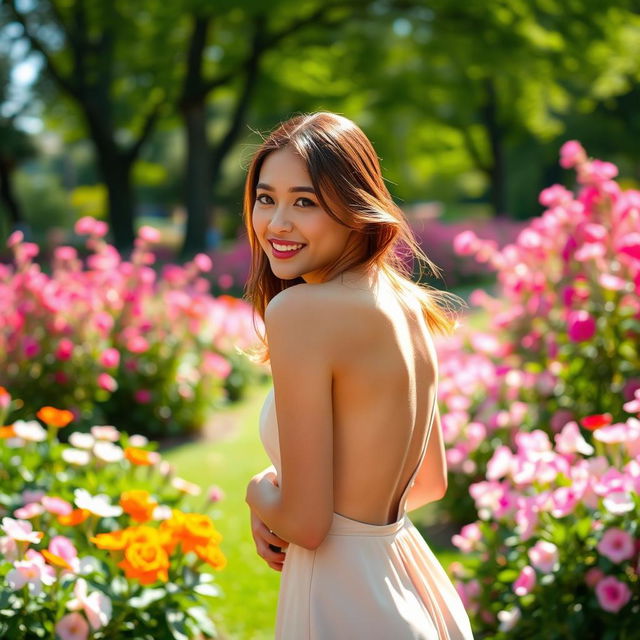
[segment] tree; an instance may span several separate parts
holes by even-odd
[[[15,0],[5,0],[11,17],[21,25],[31,48],[43,57],[47,74],[79,110],[96,152],[97,162],[108,193],[110,222],[116,246],[125,252],[133,245],[133,223],[135,206],[131,174],[133,165],[161,115],[168,105],[171,86],[166,80],[173,75],[163,73],[175,60],[176,51],[171,47],[171,38],[175,31],[175,16],[165,8],[167,4],[157,0],[142,0],[133,4],[120,0],[72,0],[65,2],[58,0],[39,0],[28,10],[20,8]],[[151,52],[149,42],[156,45]]]

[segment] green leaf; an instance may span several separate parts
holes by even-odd
[[[519,572],[513,569],[506,569],[498,573],[497,578],[500,581],[506,583],[510,583],[514,581],[518,578]]]
[[[129,599],[129,604],[136,609],[143,609],[148,607],[152,603],[160,599],[166,595],[166,591],[160,587],[156,589],[145,589],[140,596],[135,596]]]
[[[165,614],[168,627],[175,640],[189,640],[185,623],[185,616],[184,612],[178,610],[168,609]]]

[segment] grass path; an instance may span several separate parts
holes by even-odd
[[[247,397],[240,405],[220,413],[214,420],[210,431],[219,434],[218,439],[198,441],[180,445],[163,452],[163,457],[176,466],[177,475],[206,488],[215,483],[225,491],[225,497],[216,507],[213,518],[224,537],[222,548],[228,560],[227,568],[216,573],[217,583],[225,594],[212,608],[212,616],[224,640],[265,640],[274,638],[275,615],[280,574],[270,569],[256,553],[250,529],[248,508],[244,500],[246,485],[251,476],[270,464],[259,438],[258,423],[260,410],[271,383],[266,383],[249,390]],[[431,548],[446,568],[459,554],[446,543],[448,536],[444,536],[445,543],[439,544],[427,533]],[[421,523],[431,521],[429,506],[410,513],[412,519],[422,531]],[[197,510],[202,506],[202,498],[192,498],[192,507]]]

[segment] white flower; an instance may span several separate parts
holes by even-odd
[[[196,496],[200,495],[201,491],[201,487],[182,478],[178,477],[173,477],[171,480],[171,485],[179,491],[191,495]]]
[[[627,491],[613,491],[606,496],[603,500],[603,503],[606,509],[612,514],[619,515],[632,511],[635,507],[632,497]]]
[[[498,612],[497,616],[500,621],[499,630],[502,631],[510,631],[516,626],[519,621],[521,617],[521,613],[520,608],[516,607],[508,611],[504,610]]]
[[[8,517],[4,517],[2,521],[1,527],[10,538],[16,541],[21,541],[36,544],[41,540],[44,535],[42,532],[33,531],[31,522],[18,520]]]
[[[154,509],[152,517],[153,519],[158,521],[162,520],[166,520],[172,517],[172,510],[170,506],[164,505],[159,505]]]
[[[88,450],[92,448],[94,444],[95,440],[91,434],[87,433],[77,432],[73,432],[69,437],[69,442],[75,447]]]
[[[90,461],[90,456],[89,452],[81,449],[70,448],[63,449],[62,454],[63,460],[69,464],[80,466],[86,466]]]
[[[146,446],[150,441],[144,436],[140,434],[135,434],[131,435],[128,442],[129,446],[133,447],[142,448]]]
[[[108,441],[97,441],[93,448],[93,454],[99,459],[105,462],[110,463],[117,462],[123,459],[124,455],[123,448]]]
[[[97,425],[91,427],[91,434],[98,440],[102,440],[106,441],[115,442],[119,440],[120,436],[120,432],[114,426],[110,425]]]
[[[51,585],[55,580],[55,570],[47,565],[42,557],[39,553],[35,552],[30,555],[28,560],[20,561],[14,563],[14,568],[6,575],[6,580],[12,590],[16,591],[28,584],[29,591],[32,595],[36,596],[41,593],[43,584],[47,586]]]
[[[122,514],[123,510],[118,506],[112,506],[109,501],[109,496],[102,494],[94,496],[84,489],[76,489],[74,492],[75,498],[75,502],[78,508],[85,509],[96,515],[103,517],[116,517]]]
[[[88,595],[87,582],[81,578],[76,581],[74,591],[75,599],[70,600],[66,606],[71,610],[78,610],[82,609],[87,617],[93,630],[96,630],[107,624],[111,618],[112,612],[112,604],[110,598],[100,591],[94,591]]]
[[[34,420],[28,421],[19,420],[13,423],[13,428],[14,432],[17,437],[30,442],[37,442],[44,441],[47,437],[47,432],[40,424],[40,423]]]

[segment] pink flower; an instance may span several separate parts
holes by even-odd
[[[596,159],[594,160],[585,162],[579,165],[577,179],[579,183],[587,185],[601,185],[607,181],[615,178],[618,174],[618,168],[612,163]]]
[[[537,569],[544,573],[548,573],[557,570],[558,566],[558,550],[557,546],[550,542],[543,540],[539,540],[535,545],[528,550],[528,555],[532,565]]]
[[[482,538],[482,534],[479,527],[475,522],[462,527],[460,534],[456,534],[451,538],[452,543],[462,551],[467,553],[477,548],[477,544]]]
[[[111,376],[105,373],[100,373],[97,378],[98,386],[102,389],[112,392],[114,392],[118,387],[117,381]]]
[[[44,496],[42,499],[42,504],[45,510],[56,515],[67,515],[71,513],[73,509],[72,505],[68,502],[59,497]]]
[[[477,251],[480,245],[480,240],[474,232],[470,230],[466,230],[455,237],[453,243],[454,250],[457,255],[472,255]]]
[[[60,261],[71,261],[77,259],[77,253],[76,249],[70,246],[57,246],[54,251],[54,259]]]
[[[120,355],[119,351],[115,348],[106,348],[101,354],[99,360],[102,365],[107,368],[113,368],[118,366],[120,361]]]
[[[120,437],[120,432],[114,426],[110,425],[96,425],[91,427],[91,434],[98,440],[103,440],[107,441],[114,442],[118,441]]]
[[[72,357],[74,346],[73,342],[67,338],[62,338],[58,344],[55,354],[57,359],[64,361],[68,360]]]
[[[570,454],[578,452],[586,456],[594,454],[594,450],[592,446],[588,444],[581,434],[579,427],[574,420],[565,424],[560,433],[555,435],[556,451],[562,454]]]
[[[211,258],[207,255],[203,253],[199,253],[194,257],[193,261],[200,271],[207,272],[211,271],[213,265]]]
[[[127,342],[126,346],[129,351],[133,353],[142,353],[146,352],[149,348],[149,343],[143,336],[137,335],[131,337]]]
[[[640,261],[640,233],[636,232],[632,232],[623,236],[616,245],[616,250]]]
[[[33,502],[15,510],[14,514],[16,518],[25,520],[29,519],[34,518],[44,513],[44,508],[41,504]]]
[[[47,566],[41,555],[36,552],[30,555],[27,551],[27,560],[15,562],[14,567],[6,576],[6,580],[12,590],[16,591],[27,585],[31,594],[37,596],[42,592],[42,585],[49,586],[55,581],[55,570],[51,567]]]
[[[208,488],[207,493],[207,497],[209,501],[214,503],[222,500],[225,496],[224,492],[218,485],[213,485]]]
[[[24,239],[24,235],[22,231],[16,230],[8,237],[7,243],[7,247],[11,248],[21,243]]]
[[[137,403],[142,404],[148,404],[152,398],[152,394],[150,390],[144,389],[137,389],[134,394],[134,398]]]
[[[526,595],[532,591],[536,584],[536,576],[535,571],[532,567],[527,565],[521,571],[519,576],[513,584],[514,593],[519,596],[523,596]]]
[[[504,445],[500,445],[494,452],[487,465],[487,470],[486,474],[487,480],[497,480],[509,474],[514,463],[514,456],[510,449]]]
[[[604,534],[597,546],[598,552],[613,562],[617,564],[629,559],[634,555],[635,549],[634,539],[624,530],[617,528],[609,528]]]
[[[539,196],[539,201],[542,205],[550,208],[553,207],[561,206],[570,202],[574,198],[571,192],[561,185],[556,184],[543,190]]]
[[[89,633],[89,625],[83,616],[80,613],[74,612],[64,616],[64,617],[59,620],[55,627],[56,634],[60,637],[61,640],[87,640]]]
[[[138,237],[145,242],[150,243],[150,244],[159,242],[161,238],[160,232],[156,229],[150,226],[145,225],[141,227],[138,231]]]
[[[108,624],[112,614],[112,604],[110,598],[100,591],[94,591],[89,595],[87,582],[81,578],[76,581],[74,589],[75,598],[67,603],[67,607],[71,610],[83,610],[88,619],[93,630],[96,630]]]
[[[233,278],[230,274],[224,273],[226,274],[221,274],[218,278],[218,284],[222,290],[227,290],[233,286]]]
[[[79,235],[90,235],[94,234],[96,227],[97,220],[90,216],[84,216],[77,220],[75,224],[74,229],[75,233]]]
[[[41,532],[33,531],[33,528],[30,522],[13,519],[8,517],[4,517],[1,526],[7,536],[16,541],[21,541],[37,544],[45,534]]]
[[[40,351],[40,347],[37,341],[33,338],[29,336],[25,336],[23,340],[23,349],[24,353],[27,358],[32,358],[36,356]]]
[[[570,140],[563,144],[560,150],[560,165],[566,169],[572,168],[579,164],[585,162],[587,158],[585,150],[579,142],[575,140]]]
[[[631,596],[631,592],[628,586],[624,583],[611,576],[607,576],[597,583],[595,590],[600,606],[605,610],[614,613],[616,613],[629,602]]]
[[[232,367],[229,361],[218,353],[206,352],[203,359],[203,366],[205,371],[212,374],[221,379],[225,379],[231,373]]]
[[[23,504],[27,504],[33,502],[40,502],[44,495],[45,495],[44,491],[38,490],[24,490],[21,495],[22,500]]]
[[[585,582],[589,587],[594,588],[600,580],[602,580],[606,575],[598,568],[595,567],[588,570],[585,575]]]
[[[567,323],[569,339],[575,342],[581,342],[589,340],[594,336],[596,329],[596,324],[595,320],[587,311],[581,310],[569,312]]]
[[[73,564],[73,560],[77,558],[77,551],[72,541],[68,538],[61,535],[57,535],[50,539],[48,551],[66,560],[69,564]]]

